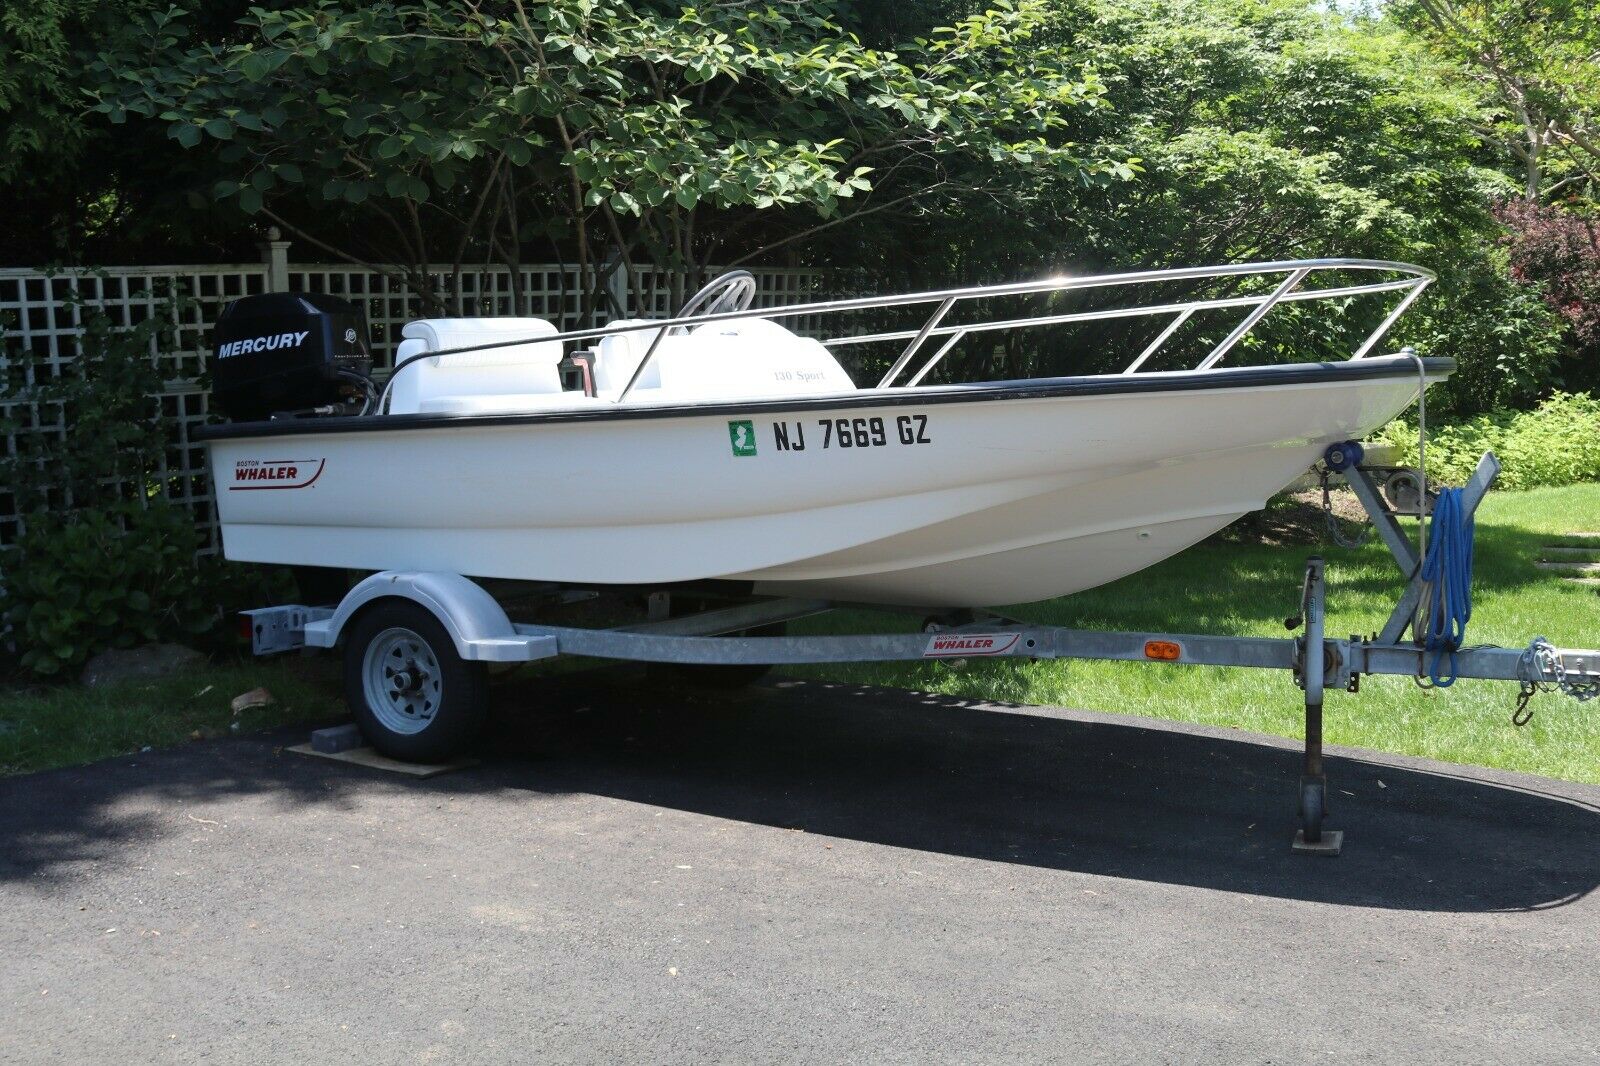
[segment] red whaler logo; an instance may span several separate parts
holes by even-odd
[[[230,491],[272,489],[294,489],[308,487],[320,477],[326,462],[325,458],[313,459],[267,460],[238,460],[235,466],[233,484],[229,485]]]
[[[1006,655],[1017,643],[1021,634],[1013,633],[948,633],[932,635],[923,654],[924,658],[984,656]]]

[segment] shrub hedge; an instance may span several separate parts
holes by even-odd
[[[1583,393],[1556,393],[1531,411],[1496,410],[1453,425],[1430,426],[1427,444],[1427,474],[1445,484],[1464,484],[1484,451],[1492,449],[1504,467],[1497,483],[1502,488],[1522,489],[1600,480],[1600,398]],[[1389,424],[1375,436],[1380,442],[1400,448],[1408,465],[1417,465],[1417,432],[1414,414]]]
[[[84,326],[75,359],[57,368],[26,347],[0,363],[0,438],[13,434],[12,451],[0,455],[0,489],[25,517],[25,531],[0,554],[0,678],[20,671],[39,678],[70,678],[97,651],[155,640],[177,640],[215,650],[233,646],[237,637],[221,622],[234,608],[268,602],[290,586],[285,572],[196,556],[199,539],[189,510],[167,502],[164,454],[177,434],[156,395],[163,387],[159,363],[152,355],[178,322],[179,303],[159,305],[155,313],[130,328],[115,326],[100,306],[74,301]],[[59,434],[33,431],[32,409],[47,411],[65,427]]]

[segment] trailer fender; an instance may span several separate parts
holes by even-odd
[[[555,637],[519,634],[497,601],[479,585],[460,574],[444,572],[384,571],[365,578],[345,596],[330,618],[305,625],[305,642],[308,646],[328,648],[336,646],[348,622],[364,607],[378,599],[396,597],[414,601],[434,615],[445,628],[462,659],[469,661],[516,662],[545,658],[556,654]]]

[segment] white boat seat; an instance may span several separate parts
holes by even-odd
[[[600,338],[592,367],[597,396],[561,390],[561,342],[530,339],[556,335],[553,324],[537,318],[425,319],[405,325],[396,361],[423,355],[395,378],[390,394],[389,413],[501,414],[570,408],[616,400],[661,331],[649,328]],[[703,324],[690,332],[661,338],[654,357],[629,396],[642,402],[688,402],[849,392],[855,386],[829,350],[815,340],[800,337],[771,319],[751,319]],[[429,357],[425,353],[505,340],[530,341],[501,348]]]
[[[396,376],[390,395],[389,412],[398,414],[440,409],[434,404],[447,398],[561,394],[561,380],[558,365],[563,354],[560,342],[532,343],[421,359]],[[396,363],[423,353],[487,343],[551,336],[558,332],[554,325],[540,318],[463,318],[420,320],[408,323],[401,332],[404,338],[396,353]]]

